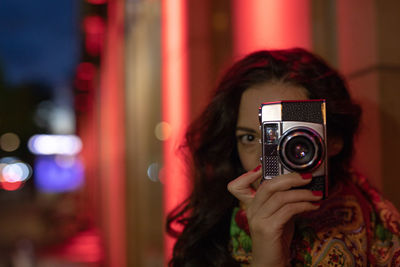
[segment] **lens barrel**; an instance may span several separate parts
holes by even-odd
[[[311,129],[307,128],[297,128],[286,132],[282,137],[279,144],[278,149],[279,156],[282,163],[287,169],[300,172],[310,171],[316,168],[321,164],[323,157],[324,152],[322,138],[316,132]]]

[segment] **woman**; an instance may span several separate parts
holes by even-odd
[[[167,227],[169,233],[178,237],[170,266],[237,266],[250,264],[254,266],[374,266],[392,264],[396,267],[400,259],[399,237],[400,218],[394,207],[369,186],[365,179],[351,170],[354,136],[357,131],[361,113],[359,106],[352,101],[342,77],[318,57],[302,49],[261,51],[249,55],[233,65],[222,78],[209,104],[199,118],[192,123],[187,133],[185,145],[190,154],[193,179],[193,189],[190,197],[169,215]],[[290,188],[305,185],[312,181],[309,173],[290,173],[260,183],[261,171],[259,166],[261,153],[258,113],[258,108],[263,101],[325,99],[326,105],[330,196],[321,201],[321,193],[304,189],[290,190]],[[175,223],[182,224],[184,228],[179,233],[171,226]]]

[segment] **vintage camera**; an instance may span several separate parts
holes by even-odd
[[[312,173],[312,181],[302,188],[323,192],[323,197],[326,198],[328,194],[327,179],[328,178],[326,124],[326,105],[325,100],[303,100],[299,101],[283,101],[264,103],[260,106],[259,115],[262,136],[261,140],[262,148],[262,157],[263,179],[271,179],[276,176],[290,172],[307,173]]]

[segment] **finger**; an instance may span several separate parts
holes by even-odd
[[[274,225],[271,225],[272,228],[279,229],[284,225],[292,218],[296,215],[306,212],[316,210],[319,208],[319,204],[308,202],[304,201],[306,202],[302,202],[290,203],[285,205],[273,214],[270,218]],[[273,220],[274,217],[277,220]]]
[[[260,185],[254,198],[255,204],[255,208],[257,209],[271,197],[274,193],[282,191],[286,191],[292,188],[305,185],[311,182],[312,178],[310,174],[302,175],[295,173],[291,173],[279,176],[278,176],[269,180],[266,180]]]
[[[281,191],[277,192],[270,197],[268,201],[263,204],[257,212],[261,213],[264,216],[268,218],[283,207],[291,203],[308,202],[317,201],[321,200],[322,196],[323,195],[321,191],[313,191],[305,189],[292,189],[294,190]]]
[[[258,179],[261,177],[261,166],[258,166],[253,170],[246,173],[237,178],[229,183],[227,187],[229,192],[233,194],[234,196],[245,204],[248,204],[251,199],[253,199],[255,192],[254,188],[252,187],[252,183],[253,183]]]

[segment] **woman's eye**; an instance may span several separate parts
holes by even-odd
[[[242,134],[244,135],[239,135],[238,137],[238,141],[242,144],[252,144],[256,141],[256,137],[254,135],[248,134]]]

